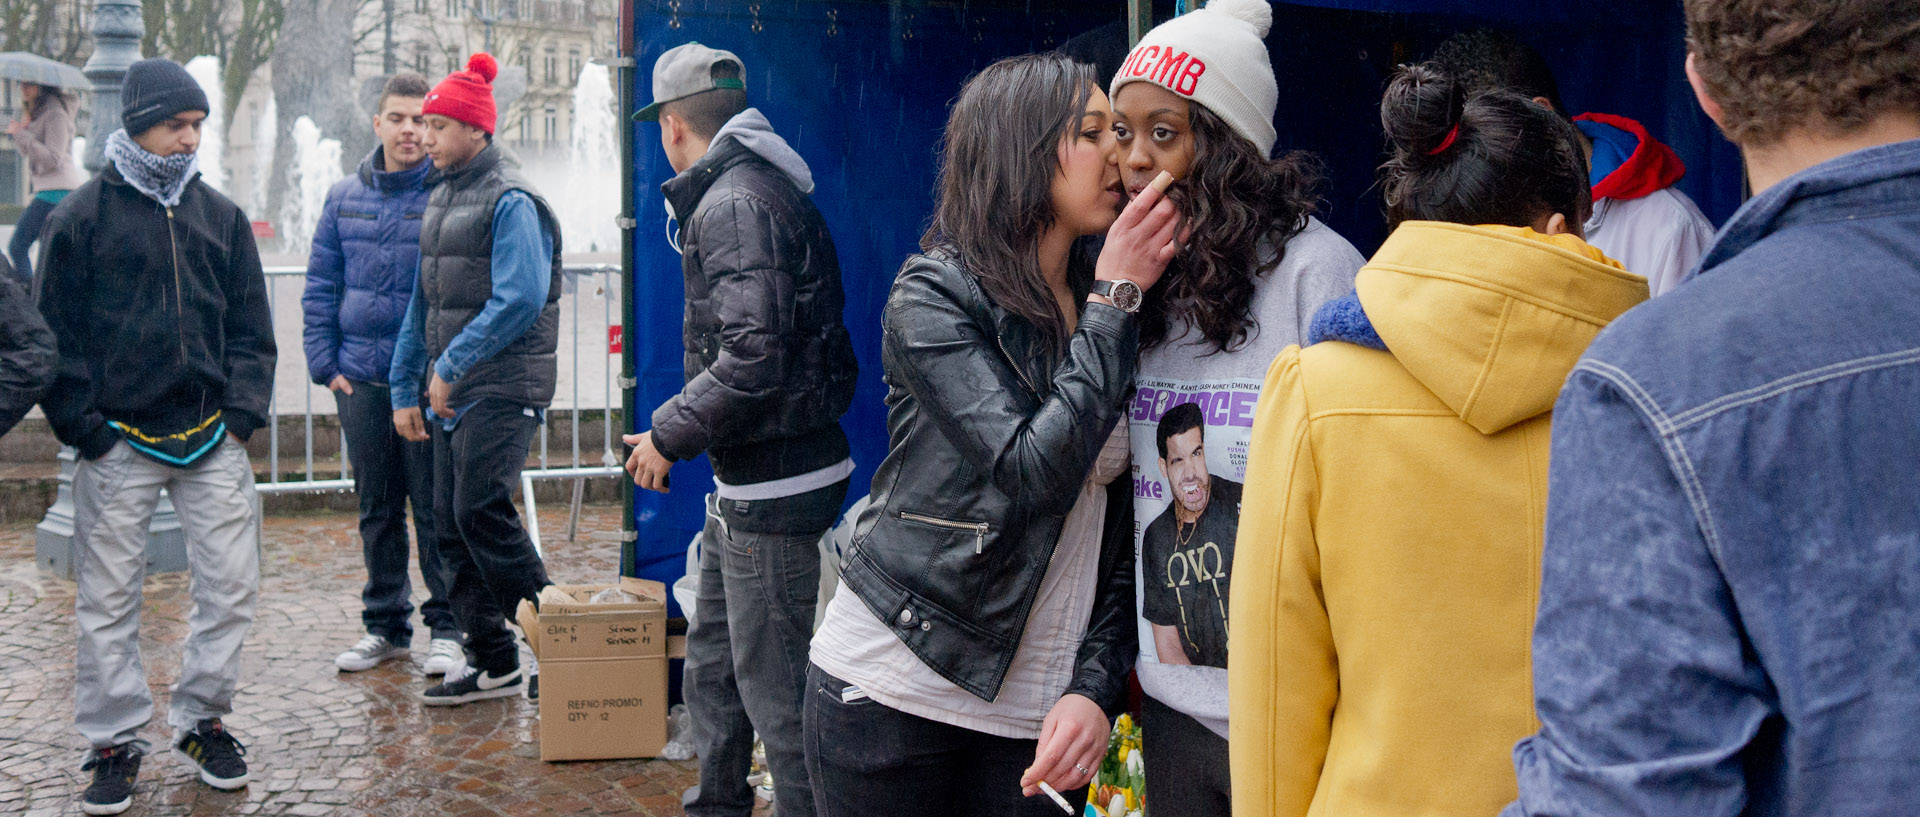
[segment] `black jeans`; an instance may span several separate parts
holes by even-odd
[[[48,217],[57,205],[35,196],[17,221],[8,249],[8,255],[14,268],[15,275],[22,281],[30,281],[33,274],[31,247],[39,238]]]
[[[1019,779],[1034,760],[1038,741],[998,737],[900,712],[867,698],[850,704],[841,697],[847,683],[810,664],[805,710],[806,760],[814,785],[816,812],[820,817],[882,817],[926,811],[959,817],[1060,817],[1060,808],[1046,795],[1023,796]],[[1079,815],[1084,809],[1087,790],[1060,791]],[[1186,816],[1180,812],[1169,810],[1157,813]]]
[[[466,412],[452,432],[445,430],[440,418],[427,412],[433,439],[435,524],[442,557],[448,570],[450,599],[455,619],[466,635],[470,664],[495,675],[518,667],[517,649],[504,621],[522,599],[531,600],[551,582],[512,502],[538,421],[525,407],[504,400],[482,399]]]
[[[1143,696],[1142,749],[1145,766],[1145,801],[1155,814],[1230,817],[1231,809],[1228,741],[1194,719],[1148,696]]]
[[[389,387],[384,384],[351,381],[352,394],[334,392],[353,472],[360,513],[359,527],[368,577],[363,589],[363,623],[367,631],[405,647],[412,637],[407,520],[407,505],[411,502],[422,579],[429,595],[420,612],[433,638],[457,639],[461,636],[450,607],[446,572],[434,531],[432,453],[431,442],[414,443],[401,438],[393,426]]]
[[[747,817],[755,802],[746,781],[755,731],[766,745],[768,766],[775,782],[775,811],[782,817],[809,817],[814,811],[802,742],[802,709],[809,647],[818,599],[820,539],[836,520],[849,482],[845,481],[793,497],[747,502],[708,497],[709,512],[701,540],[700,576],[694,624],[689,631],[684,690],[701,762],[699,795],[685,806],[688,817]]]

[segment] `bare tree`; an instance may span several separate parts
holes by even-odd
[[[234,118],[233,114],[255,72],[269,61],[276,45],[285,14],[284,0],[234,0],[237,4],[237,24],[230,34],[230,48],[222,56],[224,97],[227,110],[224,119],[230,128]]]
[[[340,71],[342,65],[350,65],[354,52],[354,27],[352,23],[363,0],[303,0],[286,7],[277,45],[271,58],[273,90],[277,114],[275,147],[271,168],[285,168],[293,165],[293,124],[306,115],[329,137],[342,139],[343,144],[358,144],[350,138],[351,133],[367,130],[352,85],[350,71]],[[279,214],[287,192],[285,184],[270,184],[266,213]],[[343,161],[357,161],[359,156],[343,150]]]
[[[32,52],[74,65],[81,65],[91,51],[91,40],[88,34],[91,6],[87,0],[0,0],[0,50]]]
[[[141,44],[142,54],[167,57],[181,63],[202,55],[220,55],[224,39],[221,30],[228,3],[224,0],[142,0],[144,32]]]
[[[145,30],[142,40],[143,54],[166,57],[182,63],[204,54],[220,58],[225,105],[224,118],[230,129],[233,115],[254,73],[270,60],[285,11],[285,0],[143,0],[142,9]]]

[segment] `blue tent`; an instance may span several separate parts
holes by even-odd
[[[818,186],[814,196],[836,237],[848,296],[846,316],[862,369],[854,406],[843,419],[858,465],[849,501],[863,494],[886,446],[878,316],[895,272],[915,246],[930,210],[936,151],[948,104],[968,74],[1003,56],[1058,47],[1073,36],[1127,19],[1126,0],[777,0],[623,0],[620,36],[622,105],[628,113],[650,101],[650,65],[665,49],[694,40],[738,53],[747,67],[750,98],[811,163]],[[1275,4],[1275,26],[1267,41],[1281,89],[1276,122],[1281,147],[1311,151],[1324,159],[1330,183],[1323,219],[1367,253],[1385,237],[1374,171],[1382,156],[1377,105],[1393,66],[1421,58],[1450,33],[1471,26],[1504,27],[1541,50],[1553,65],[1569,109],[1630,115],[1674,147],[1690,168],[1681,186],[1717,224],[1741,202],[1743,177],[1738,155],[1696,108],[1683,74],[1683,28],[1678,0],[1620,0],[1610,3],[1551,3],[1508,0],[1316,0]],[[632,229],[626,255],[627,373],[635,379],[626,413],[641,430],[650,425],[650,411],[682,386],[680,259],[670,247],[659,185],[673,175],[658,145],[657,125],[636,124],[625,135]],[[703,458],[675,466],[669,496],[636,490],[632,503],[633,539],[623,553],[625,573],[669,581],[681,576],[687,544],[702,526],[711,472]],[[1153,8],[1158,20],[1174,14],[1172,0]]]

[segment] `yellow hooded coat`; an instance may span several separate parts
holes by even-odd
[[[1564,379],[1601,327],[1648,296],[1648,283],[1571,235],[1544,236],[1522,228],[1407,221],[1396,230],[1355,279],[1359,301],[1388,352],[1336,341],[1286,349],[1271,366],[1256,415],[1230,601],[1230,744],[1235,817],[1318,815],[1399,817],[1493,815],[1516,796],[1511,747],[1539,726],[1533,714],[1529,642],[1537,604],[1551,409]]]

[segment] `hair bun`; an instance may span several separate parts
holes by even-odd
[[[491,84],[497,75],[498,71],[498,65],[495,59],[489,54],[485,52],[476,52],[471,56],[467,66],[467,70],[480,76],[486,83]]]
[[[1432,154],[1448,141],[1448,137],[1461,122],[1467,99],[1465,87],[1447,76],[1431,63],[1401,66],[1383,96],[1380,115],[1385,136],[1398,152],[1407,156],[1424,156]]]
[[[1264,40],[1271,28],[1273,19],[1271,5],[1265,0],[1210,0],[1201,10],[1220,14],[1246,22],[1253,27],[1257,36]]]

